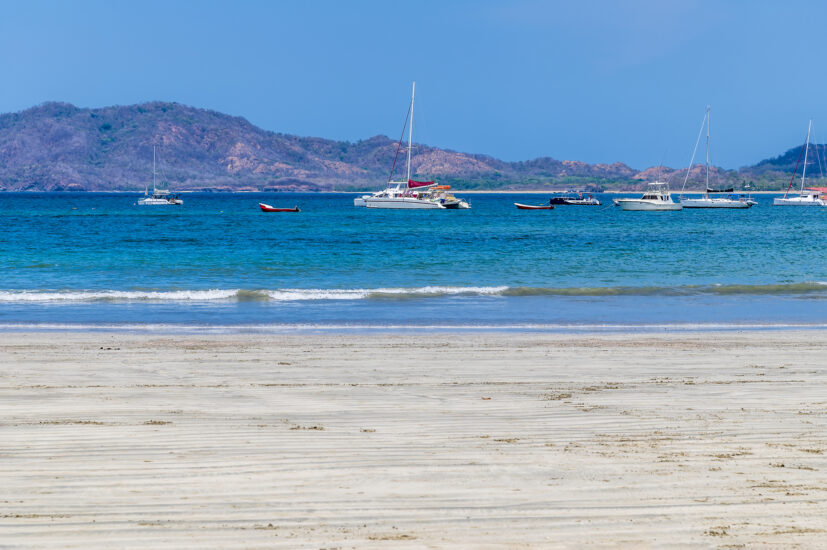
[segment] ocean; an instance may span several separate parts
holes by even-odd
[[[99,329],[229,331],[354,330],[618,330],[664,328],[750,329],[827,325],[827,209],[771,206],[772,196],[758,196],[758,206],[742,211],[625,212],[611,205],[611,196],[599,195],[604,207],[558,207],[552,211],[519,211],[512,203],[540,204],[549,198],[542,194],[458,194],[472,202],[471,211],[412,211],[372,210],[352,206],[353,194],[185,194],[183,207],[136,207],[138,195],[83,193],[3,193],[0,199],[0,330]],[[261,213],[257,202],[302,209],[301,213]]]

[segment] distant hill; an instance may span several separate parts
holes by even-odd
[[[352,190],[375,189],[385,182],[396,151],[396,141],[382,135],[352,143],[264,131],[242,118],[173,103],[153,102],[137,105],[87,109],[64,103],[47,103],[18,113],[0,114],[0,190],[46,190],[140,191],[151,179],[152,145],[158,145],[160,171],[174,190]],[[685,171],[667,168],[636,170],[622,163],[596,165],[547,157],[521,162],[507,162],[487,156],[418,145],[412,163],[417,178],[435,178],[465,189],[491,189],[560,188],[568,186],[635,189],[659,173],[676,185],[682,184]],[[715,168],[711,172],[718,183],[740,183],[752,178],[762,185],[780,186],[796,162],[787,158],[797,149],[738,172]],[[702,180],[696,165],[690,175],[695,188]]]

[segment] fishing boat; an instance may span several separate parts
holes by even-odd
[[[145,189],[145,198],[138,200],[136,204],[143,206],[156,206],[183,205],[183,200],[176,194],[172,194],[168,189],[159,189],[156,184],[157,179],[156,162],[156,147],[153,145],[153,190],[152,195],[149,195],[148,184]]]
[[[580,191],[567,191],[565,195],[555,196],[549,199],[549,205],[592,206],[597,206],[601,205],[601,202],[591,194]]]
[[[550,204],[546,205],[527,205],[519,203],[513,203],[517,208],[521,210],[552,210],[556,207]]]
[[[354,199],[354,206],[363,206],[368,208],[387,209],[467,209],[471,206],[467,201],[459,199],[449,192],[450,186],[440,186],[434,181],[419,181],[412,179],[411,168],[411,152],[413,148],[412,136],[415,99],[415,81],[412,87],[412,94],[410,104],[388,179],[386,188],[371,195],[364,195]],[[408,129],[409,137],[406,148],[407,152],[406,170],[407,176],[405,180],[393,180],[395,168],[401,150],[406,127]]]
[[[687,170],[680,198],[680,204],[685,208],[746,209],[754,205],[756,201],[744,199],[739,195],[733,193],[734,189],[732,187],[725,189],[710,189],[709,175],[710,118],[711,108],[707,106],[704,118],[695,148]],[[706,128],[706,178],[705,193],[699,198],[683,198],[683,194],[694,160],[700,138],[705,124]]]
[[[681,204],[673,201],[669,190],[668,182],[655,181],[647,184],[647,189],[640,199],[628,198],[614,199],[614,204],[621,207],[624,211],[677,211],[682,209]]]
[[[262,212],[300,212],[300,209],[296,206],[292,208],[277,208],[267,204],[263,203],[259,203],[259,206]]]
[[[804,146],[800,152],[796,165],[788,187],[783,197],[774,198],[773,205],[778,206],[827,206],[827,198],[821,195],[821,188],[805,188],[805,180],[809,142],[812,129],[812,120],[809,121],[807,137]],[[789,193],[794,181],[801,158],[802,151],[804,155],[804,163],[802,168],[801,187],[798,196],[790,196]]]

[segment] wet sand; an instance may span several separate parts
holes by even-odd
[[[622,547],[823,547],[827,531],[827,331],[569,335],[497,334],[148,336],[131,334],[79,333],[0,333],[0,548],[543,548],[597,546]]]

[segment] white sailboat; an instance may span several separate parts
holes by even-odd
[[[410,119],[409,132],[409,137],[407,146],[406,179],[402,181],[394,181],[393,176],[397,158],[395,157],[386,188],[371,195],[364,195],[354,199],[354,206],[364,206],[368,208],[389,209],[455,209],[470,208],[468,202],[457,198],[448,192],[448,186],[439,186],[433,181],[416,181],[411,178],[411,153],[413,146],[412,138],[415,92],[415,81],[412,87],[412,92],[409,115],[405,122],[407,126]],[[397,148],[397,157],[402,145],[401,136]]]
[[[179,198],[177,194],[173,194],[167,189],[158,189],[156,182],[157,177],[156,164],[156,147],[153,145],[153,193],[149,196],[148,189],[148,184],[145,190],[145,197],[137,202],[138,205],[147,206],[183,205],[183,200]]]
[[[804,164],[802,169],[801,186],[798,196],[789,196],[789,192],[792,186],[798,166],[798,160],[787,190],[783,197],[775,198],[773,202],[774,206],[827,206],[827,199],[820,196],[821,192],[817,189],[805,189],[805,180],[809,142],[812,129],[812,119],[809,121],[807,137],[804,148]],[[799,162],[801,157],[799,153]]]
[[[685,189],[697,149],[697,142],[686,174],[680,198],[680,202],[683,208],[705,208],[728,209],[744,209],[749,208],[755,204],[755,201],[743,199],[738,195],[732,194],[734,189],[711,189],[709,183],[709,155],[710,133],[710,106],[707,106],[704,119],[701,129],[703,132],[704,122],[706,127],[706,178],[705,193],[699,198],[683,198],[683,189]],[[725,193],[730,193],[730,196],[724,196]]]

